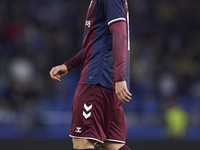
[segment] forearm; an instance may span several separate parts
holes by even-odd
[[[80,65],[81,65],[82,59],[82,51],[83,50],[79,51],[79,53],[67,61],[63,63],[67,66],[68,71],[69,71],[75,68]]]
[[[113,54],[114,74],[114,78],[115,82],[125,81],[125,66],[126,62],[127,48],[127,40],[126,27],[126,23],[123,21],[119,21],[121,22],[116,22],[112,24],[109,26],[111,33],[113,36]]]

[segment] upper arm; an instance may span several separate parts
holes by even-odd
[[[121,20],[126,21],[125,12],[124,8],[125,4],[124,0],[100,0],[101,4],[101,9],[103,13],[108,25],[111,25],[113,22]]]
[[[127,36],[127,34],[126,29],[127,31],[126,27],[126,23],[122,21],[117,21],[115,22],[110,25],[109,26],[110,31],[113,36],[117,34],[124,35],[122,36]]]

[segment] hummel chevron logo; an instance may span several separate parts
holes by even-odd
[[[84,108],[87,112],[91,110],[92,108],[92,104],[89,106],[87,106],[84,102]],[[85,110],[84,112],[83,110],[83,116],[86,118],[84,119],[88,119],[91,115],[91,112],[90,112],[86,114]]]
[[[83,115],[85,118],[86,119],[87,119],[91,116],[91,112],[90,111],[87,115],[83,110]]]
[[[87,106],[84,102],[84,107],[86,111],[88,111],[92,109],[92,104],[89,106]]]

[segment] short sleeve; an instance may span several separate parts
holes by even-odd
[[[108,25],[109,25],[114,22],[120,20],[125,20],[123,21],[127,20],[125,18],[125,12],[124,8],[125,4],[124,0],[102,0],[103,5],[103,9],[104,15],[106,18]]]

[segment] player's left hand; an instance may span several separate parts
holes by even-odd
[[[115,92],[120,102],[125,103],[125,102],[129,102],[131,99],[132,94],[128,91],[126,81],[121,81],[123,82],[116,82],[115,85]]]

